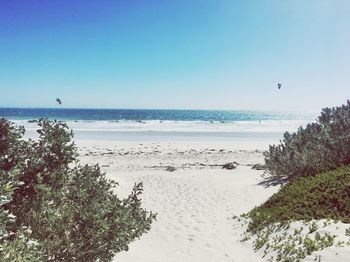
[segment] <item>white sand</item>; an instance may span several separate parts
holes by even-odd
[[[288,228],[280,229],[277,226],[268,238],[268,243],[270,247],[266,256],[266,261],[272,257],[277,258],[277,252],[274,248],[276,244],[291,248],[292,244],[295,244],[294,250],[299,249],[306,251],[303,242],[306,237],[316,242],[316,245],[321,245],[322,241],[317,241],[317,235],[322,238],[328,235],[334,237],[334,244],[328,248],[320,249],[319,251],[315,251],[305,257],[304,262],[320,261],[325,262],[344,262],[349,261],[350,255],[350,239],[348,233],[345,231],[350,228],[350,224],[346,224],[339,222],[324,220],[300,221],[294,221],[289,224]],[[259,249],[258,253],[262,256],[264,256],[264,251],[266,248],[266,244]],[[258,236],[254,235],[246,242],[252,243]],[[244,225],[246,222],[240,224]],[[299,238],[303,240],[300,242]],[[316,225],[316,228],[312,225]],[[276,242],[280,237],[280,240]]]
[[[236,142],[232,143],[222,142],[144,142],[88,141],[78,140],[82,163],[94,163],[98,162],[107,173],[108,177],[120,182],[117,191],[121,198],[126,196],[131,190],[134,183],[143,182],[144,186],[143,201],[143,207],[158,213],[157,220],[153,223],[150,231],[131,244],[128,252],[123,252],[116,255],[115,261],[126,262],[192,262],[233,261],[241,262],[267,261],[261,258],[262,252],[254,252],[249,242],[240,242],[245,228],[231,217],[244,213],[263,202],[272,194],[277,191],[277,187],[266,188],[260,185],[262,171],[252,170],[251,165],[263,162],[262,150],[267,149],[269,142]],[[340,248],[333,247],[316,253],[322,255],[322,261],[347,261],[350,248]],[[237,161],[238,165],[234,170],[222,169],[220,165]],[[168,165],[177,168],[174,172],[165,171]]]
[[[99,162],[110,178],[114,179],[119,182],[118,192],[122,197],[129,193],[134,183],[142,181],[144,185],[143,202],[143,207],[158,213],[157,221],[153,223],[151,230],[130,245],[130,251],[117,254],[115,261],[123,261],[127,262],[138,261],[154,262],[175,261],[262,261],[259,255],[255,254],[249,244],[240,242],[241,236],[233,230],[237,225],[231,217],[248,211],[265,200],[277,189],[258,186],[262,172],[251,169],[251,164],[262,163],[263,159],[261,149],[266,148],[266,144],[233,143],[213,142],[178,142],[174,143],[160,142],[156,143],[96,141],[77,141],[78,145],[81,149],[81,161],[91,163]],[[209,166],[237,161],[239,165],[235,170],[226,170],[219,166]],[[173,172],[165,171],[166,166],[173,166],[177,169]]]

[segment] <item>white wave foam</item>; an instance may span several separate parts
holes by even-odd
[[[276,132],[281,133],[287,131],[291,132],[296,131],[299,126],[304,126],[311,121],[309,120],[275,120],[253,121],[244,121],[222,122],[216,121],[212,122],[206,121],[161,121],[157,120],[143,121],[133,121],[129,120],[115,121],[85,121],[82,120],[78,121],[66,121],[69,127],[75,131],[83,131],[126,132],[130,131],[133,132],[153,132],[151,131],[160,132]],[[35,130],[38,128],[36,123],[31,123],[26,120],[15,120],[14,122],[18,125],[23,125],[28,130]]]

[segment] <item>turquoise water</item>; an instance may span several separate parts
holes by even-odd
[[[98,139],[113,140],[149,141],[195,140],[203,141],[210,140],[226,141],[239,140],[273,140],[277,141],[285,131],[293,132],[300,126],[304,126],[315,119],[315,115],[280,112],[252,111],[186,110],[151,110],[129,109],[60,109],[16,108],[0,108],[0,117],[5,117],[20,125],[24,126],[29,137],[36,137],[37,124],[31,120],[43,117],[65,121],[74,132],[76,138],[94,140]]]
[[[161,110],[139,109],[63,109],[27,108],[0,108],[0,116],[10,118],[8,119],[26,120],[35,119],[43,117],[53,118],[61,120],[86,120],[97,121],[101,120],[108,121],[129,120],[140,121],[156,120],[171,121],[247,121],[278,120],[284,120],[307,119],[313,115],[282,112],[252,111],[242,111],[238,110],[234,111],[204,110]]]

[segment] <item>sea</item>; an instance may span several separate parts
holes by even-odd
[[[280,139],[285,131],[292,132],[297,130],[299,126],[304,126],[308,123],[315,121],[317,115],[310,113],[280,112],[273,111],[227,110],[195,110],[129,109],[79,109],[57,108],[0,108],[0,117],[4,117],[17,124],[25,127],[27,136],[34,137],[38,128],[34,120],[41,118],[55,119],[66,122],[74,132],[76,139],[96,139],[132,141],[136,140],[143,141],[157,141],[164,140],[168,141],[177,140],[212,140],[225,141],[255,139]]]

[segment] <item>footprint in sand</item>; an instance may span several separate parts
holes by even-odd
[[[189,240],[187,241],[192,241],[190,242],[194,241],[195,237],[195,235],[191,234],[189,234],[187,239]]]
[[[193,231],[194,230],[198,232],[201,230],[197,227],[193,227]]]

